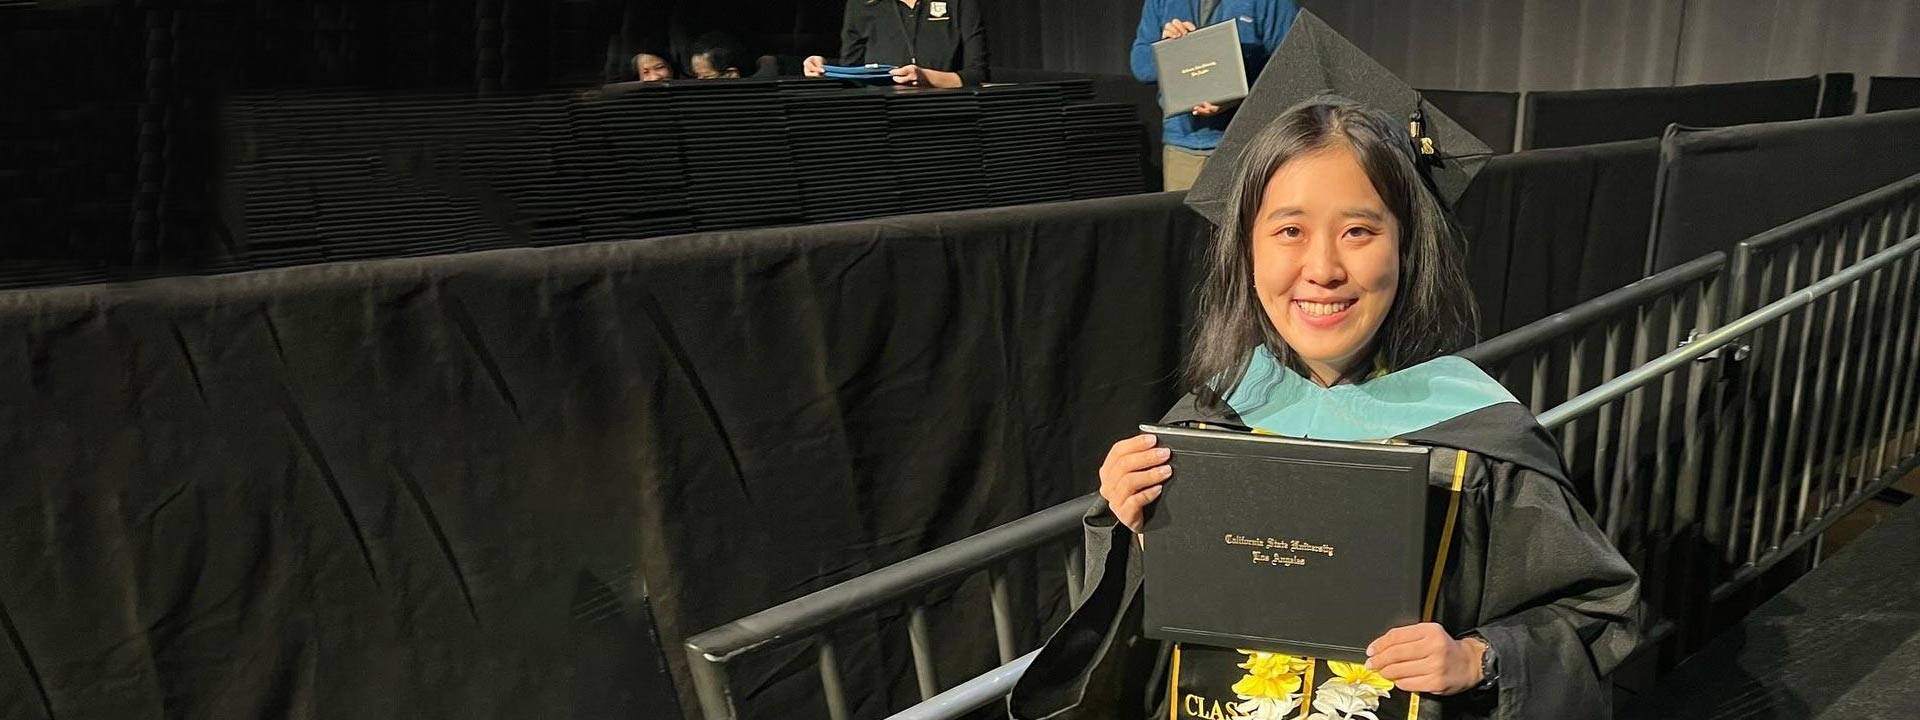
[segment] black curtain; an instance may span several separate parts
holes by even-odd
[[[1875,76],[1868,79],[1868,95],[1865,110],[1869,112],[1880,112],[1892,110],[1920,108],[1920,77],[1893,77]]]
[[[1661,151],[1660,197],[1647,264],[1650,271],[1666,269],[1713,251],[1731,251],[1738,242],[1777,226],[1920,172],[1920,147],[1911,140],[1920,136],[1920,108],[1846,117],[1709,129],[1676,129],[1665,138]]]
[[[1659,162],[1659,140],[1649,139],[1579,147],[1532,150],[1493,156],[1454,208],[1469,242],[1467,275],[1481,307],[1482,337],[1491,337],[1640,279],[1652,217],[1655,181]]]
[[[1083,2],[1036,2],[1029,0],[984,0],[983,7],[994,67],[1050,70],[1105,75],[1130,75],[1129,56],[1142,9],[1142,0],[1087,0]]]
[[[1686,86],[1529,93],[1524,96],[1526,122],[1523,146],[1530,149],[1577,146],[1661,136],[1670,124],[1698,127],[1715,127],[1814,118],[1818,113],[1822,90],[1819,76],[1796,79]]]
[[[8,718],[257,717],[666,717],[662,663],[681,664],[684,637],[1091,491],[1106,447],[1170,405],[1202,222],[1173,195],[1144,196],[833,225],[297,268],[211,277],[0,293],[0,324],[14,341],[0,351],[0,578],[0,715]],[[916,701],[902,607],[889,607],[834,627],[858,717],[877,717]],[[811,647],[803,644],[744,657],[733,670],[735,693],[752,718],[824,717]],[[996,665],[984,577],[927,592],[942,678],[952,683]],[[1065,607],[1058,563],[1014,568],[1016,617],[1029,647]]]

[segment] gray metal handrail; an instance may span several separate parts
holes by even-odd
[[[936,696],[890,716],[888,720],[949,720],[998,701],[1010,693],[1013,686],[1040,652],[1036,650],[1020,658],[974,678]]]
[[[1839,203],[1832,205],[1760,233],[1747,240],[1742,244],[1758,249],[1797,239],[1819,231],[1837,222],[1854,217],[1874,207],[1898,200],[1920,189],[1920,172]]]
[[[693,636],[685,644],[695,689],[706,717],[717,720],[736,716],[724,668],[725,663],[744,652],[812,637],[834,621],[896,601],[939,583],[987,569],[1012,556],[1077,533],[1083,516],[1098,494],[1089,494],[776,606]],[[823,682],[828,688],[830,711],[835,717],[845,717],[844,698],[840,698],[837,661],[830,640],[818,639]],[[996,630],[1003,661],[1013,660],[1010,617],[1003,584],[997,577],[994,585]],[[924,621],[916,611],[912,633],[923,699],[932,698],[930,659],[923,657]],[[1069,596],[1079,596],[1079,567],[1072,561],[1080,557],[1077,546],[1068,556]]]
[[[1492,367],[1519,354],[1535,350],[1544,344],[1592,327],[1595,323],[1643,307],[1648,303],[1689,287],[1718,273],[1726,263],[1726,253],[1714,252],[1634,282],[1567,309],[1542,318],[1461,351],[1459,355],[1483,367]]]
[[[1826,297],[1850,288],[1900,262],[1908,262],[1908,290],[1916,267],[1920,267],[1920,235],[1915,235],[1698,337],[1686,345],[1619,376],[1538,417],[1542,426],[1556,428],[1622,399],[1670,373],[1693,366],[1701,358],[1738,347],[1738,342]],[[1879,476],[1875,481],[1858,485],[1817,516],[1797,518],[1794,528],[1760,555],[1740,565],[1733,573],[1713,586],[1707,602],[1718,602],[1814,541],[1836,522],[1884,488],[1920,465],[1920,453],[1887,460],[1883,450],[1877,461],[1864,469]],[[1710,510],[1727,494],[1723,487],[1708,488]],[[1905,431],[1893,426],[1892,414],[1911,414],[1910,410],[1888,409],[1888,429]],[[1905,348],[1909,335],[1903,332],[1893,342]],[[1716,473],[1710,481],[1717,484],[1726,482],[1724,473]],[[1915,392],[1910,381],[1900,395],[1909,397]],[[1911,316],[1911,297],[1900,309]],[[1843,454],[1854,448],[1841,447]]]
[[[1686,345],[1629,371],[1539,415],[1538,420],[1543,427],[1553,429],[1615,401],[1665,375],[1688,366],[1691,362],[1730,344],[1765,325],[1812,303],[1815,299],[1840,289],[1920,249],[1920,237],[1913,237],[1863,261],[1697,337]]]

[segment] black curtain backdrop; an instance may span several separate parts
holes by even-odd
[[[1656,88],[1640,88],[1526,93],[1523,101],[1526,106],[1523,148],[1566,147],[1661,136],[1670,123],[1708,127],[1814,118],[1819,110],[1821,83],[1817,76],[1798,79]]]
[[[1424,89],[1419,91],[1422,96],[1484,143],[1495,153],[1512,153],[1519,114],[1519,93],[1461,91]]]
[[[1649,139],[1579,147],[1536,150],[1493,156],[1454,208],[1469,242],[1468,275],[1481,307],[1483,338],[1513,329],[1639,279],[1652,215],[1655,179],[1659,161],[1659,140]]]
[[[662,717],[658,665],[679,664],[685,636],[934,548],[1092,489],[1106,446],[1169,405],[1202,222],[1173,195],[1148,196],[823,226],[386,261],[0,294],[0,324],[14,341],[0,351],[0,527],[0,627],[0,716],[16,718],[500,717]],[[878,717],[915,699],[901,607],[837,626],[840,655],[859,718]],[[759,653],[734,669],[736,695],[754,718],[824,717],[810,647]],[[929,593],[941,677],[955,682],[996,665],[983,578]],[[1056,565],[1016,572],[1016,616],[1029,643],[1059,614]]]
[[[1802,216],[1920,172],[1920,112],[1916,109],[1834,118],[1711,129],[1676,128],[1663,140],[1659,184],[1659,203],[1646,262],[1650,271],[1665,269],[1716,250],[1731,250],[1739,241]]]
[[[1920,108],[1920,77],[1898,77],[1876,76],[1868,79],[1868,96],[1866,104],[1866,112],[1880,112],[1890,110]]]
[[[993,62],[996,67],[1065,71],[1106,75],[1131,76],[1129,57],[1142,9],[1142,0],[1087,0],[1079,2],[1036,2],[1029,0],[985,0],[982,4]]]

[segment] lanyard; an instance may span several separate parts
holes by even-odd
[[[1206,0],[1195,0],[1194,6],[1195,20],[1195,24],[1204,27],[1210,22],[1210,16],[1218,7],[1217,1],[1213,2]]]
[[[899,7],[891,7],[890,11],[900,26],[901,34],[909,55],[909,64],[917,66],[917,37],[920,25],[919,20],[919,10],[926,0],[921,0],[912,6],[913,21],[910,29],[908,20],[901,14]],[[897,3],[901,0],[890,0]]]

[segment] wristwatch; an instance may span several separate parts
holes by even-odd
[[[1470,635],[1482,643],[1484,649],[1482,653],[1480,664],[1482,679],[1472,690],[1484,690],[1493,688],[1496,684],[1498,679],[1498,657],[1492,645],[1484,637],[1477,635]]]

